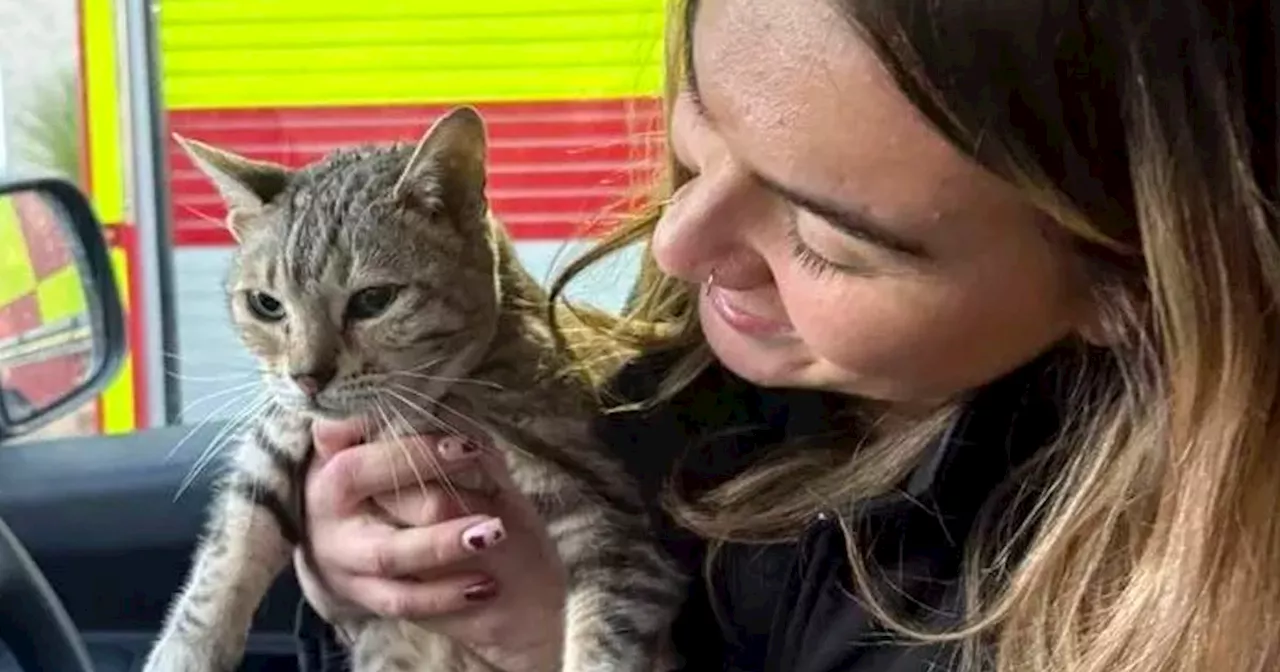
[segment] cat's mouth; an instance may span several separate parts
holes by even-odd
[[[372,418],[387,424],[417,426],[425,422],[433,425],[439,422],[438,418],[439,413],[434,404],[416,403],[410,405],[387,399],[379,399],[374,396],[346,396],[336,399],[323,396],[316,398],[295,397],[290,402],[295,411],[313,420],[344,421],[362,417]]]
[[[347,407],[341,407],[329,406],[318,400],[311,399],[304,402],[299,410],[313,419],[339,421],[349,419],[359,414],[354,409]]]
[[[388,424],[415,426],[447,424],[449,408],[439,401],[439,395],[449,387],[433,379],[425,386],[414,380],[404,383],[389,383],[382,379],[348,381],[311,396],[292,386],[282,385],[275,390],[278,403],[288,410],[314,420],[342,421],[362,417],[377,419]]]
[[[296,394],[285,394],[280,401],[293,412],[315,419],[338,421],[350,419],[364,414],[370,411],[369,404],[363,403],[359,400],[345,399],[334,399],[324,395],[313,397]]]

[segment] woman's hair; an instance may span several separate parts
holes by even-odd
[[[1018,187],[1072,236],[1108,335],[1106,357],[1067,358],[1072,377],[1060,404],[1069,413],[1057,437],[1027,469],[1035,484],[985,514],[968,546],[966,620],[957,628],[937,633],[893,612],[877,592],[857,531],[845,525],[857,586],[880,619],[904,636],[923,641],[959,640],[970,666],[1017,672],[1234,671],[1280,669],[1280,233],[1275,209],[1280,200],[1275,3],[1249,0],[1021,2],[860,0],[842,2],[851,26],[879,55],[906,95],[957,148]],[[698,497],[672,497],[671,510],[683,523],[715,542],[783,539],[803,528],[815,509],[847,506],[890,489],[940,431],[953,408],[907,433],[830,451],[791,451]],[[712,361],[696,324],[696,289],[660,273],[645,249],[638,287],[618,321],[594,323],[614,341],[636,351],[673,349],[683,353],[653,401],[668,400]],[[647,244],[665,196],[689,177],[670,158],[651,207],[566,269],[553,288],[557,296],[578,273],[622,247]],[[677,87],[685,60],[689,3],[673,0],[669,23],[668,87]]]

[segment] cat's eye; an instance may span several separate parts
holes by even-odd
[[[399,294],[401,287],[393,285],[382,285],[363,289],[352,295],[348,302],[346,313],[347,320],[365,320],[379,316],[389,308]]]
[[[246,303],[250,311],[258,318],[267,322],[275,322],[285,318],[285,308],[282,302],[267,293],[259,291],[248,291],[246,295]]]

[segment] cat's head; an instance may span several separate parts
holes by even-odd
[[[237,243],[226,285],[232,321],[246,346],[260,361],[271,394],[288,408],[336,418],[423,405],[443,392],[449,381],[465,375],[489,346],[496,327],[500,298],[495,269],[496,250],[485,198],[486,141],[484,123],[474,109],[463,107],[446,114],[427,131],[418,145],[340,150],[298,170],[246,158],[192,140],[177,138],[197,167],[212,180],[228,207],[227,225]]]

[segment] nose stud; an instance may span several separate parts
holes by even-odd
[[[706,280],[704,284],[704,295],[709,294],[711,288],[715,285],[716,281],[716,269],[712,268],[709,272]]]

